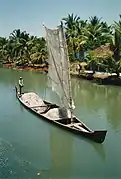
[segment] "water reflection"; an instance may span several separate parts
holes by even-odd
[[[107,117],[108,121],[111,125],[113,129],[118,130],[120,128],[121,122],[121,90],[120,92],[118,88],[116,88],[115,91],[113,91],[109,89],[108,90],[108,95],[106,109]]]
[[[106,86],[93,84],[90,82],[87,83],[85,80],[80,80],[72,79],[72,84],[76,81],[76,85],[72,85],[73,86],[73,95],[75,99],[76,106],[81,108],[86,111],[87,110],[93,117],[93,112],[98,113],[97,118],[99,114],[99,109],[100,111],[100,112],[103,116],[103,121],[104,123],[104,118],[107,119],[108,123],[110,123],[112,127],[112,128],[116,130],[120,128],[121,122],[121,107],[120,109],[121,103],[121,92],[120,87]],[[100,116],[99,117],[100,119]]]
[[[93,148],[96,153],[101,160],[104,161],[106,160],[106,154],[105,147],[103,143],[102,144],[96,143],[93,141],[81,136],[73,134],[76,138],[76,140],[77,138],[79,142],[84,142],[88,147],[89,149],[90,147]]]
[[[52,102],[59,103],[58,97],[48,88],[46,90],[46,76],[39,73],[15,71],[14,70],[0,69],[0,97],[1,101],[0,108],[0,135],[2,139],[0,142],[0,177],[13,178],[47,178],[85,178],[111,178],[109,177],[120,178],[121,174],[120,170],[121,162],[121,157],[120,153],[121,147],[120,143],[121,137],[121,114],[120,110],[121,102],[121,87],[99,86],[83,80],[72,79],[72,83],[73,95],[75,100],[76,110],[76,115],[90,127],[93,129],[102,129],[103,127],[107,127],[108,131],[106,138],[103,144],[97,144],[91,141],[58,128],[36,117],[26,110],[15,98],[15,91],[13,91],[13,87],[17,82],[20,75],[24,77],[26,91],[36,91],[39,95]],[[35,175],[40,171],[40,177]],[[12,146],[6,143],[7,140]],[[13,172],[11,175],[11,168]]]
[[[24,110],[24,107],[20,102],[19,104],[21,112],[25,111]]]
[[[73,95],[77,103],[75,104],[79,105],[80,104],[90,109],[94,108],[96,108],[94,107],[99,108],[103,106],[104,107],[103,105],[105,101],[105,97],[104,92],[105,94],[105,88],[101,87],[91,83],[92,82],[87,83],[86,81],[82,80],[76,80],[76,85],[71,85],[73,86],[72,90],[73,88]],[[72,79],[72,84],[73,84],[75,79]],[[78,100],[78,97],[80,97],[80,100]]]
[[[64,133],[61,133],[61,130],[57,128],[52,128],[51,132],[50,133],[50,146],[52,162],[51,169],[51,174],[50,174],[52,178],[66,178],[71,178],[71,174],[73,158],[73,137],[72,137],[66,133],[64,136]]]
[[[23,77],[25,86],[24,89],[26,91],[30,90],[31,91],[35,91],[39,88],[43,89],[43,90],[45,89],[46,79],[47,78],[45,74],[41,74],[38,72],[25,71],[19,70],[18,71],[10,69],[2,69],[1,67],[0,72],[1,79],[0,77],[0,83],[8,86],[10,85],[13,89],[15,85],[18,85],[18,81],[20,76],[22,76]],[[35,77],[36,75],[36,79]],[[40,75],[37,75],[38,74]]]
[[[96,143],[86,139],[86,138],[81,137],[71,133],[72,132],[66,132],[62,129],[60,129],[57,127],[47,123],[46,121],[45,123],[46,127],[48,125],[50,126],[49,130],[49,134],[48,139],[49,137],[48,143],[49,147],[48,150],[50,151],[50,155],[48,155],[49,160],[51,157],[51,166],[47,172],[47,170],[45,171],[44,172],[48,173],[47,175],[51,176],[51,177],[56,179],[59,178],[71,178],[72,173],[71,172],[73,168],[74,156],[73,157],[74,151],[74,141],[77,137],[80,141],[79,142],[83,144],[87,143],[87,144],[90,149],[91,146],[94,150],[103,161],[105,161],[106,157],[106,156],[103,144],[96,144]],[[41,171],[43,174],[43,170],[41,170]],[[46,134],[42,135],[45,136],[45,135]],[[84,151],[80,152],[83,153],[83,152]],[[87,160],[89,159],[84,159]],[[40,119],[41,121],[41,118]],[[47,143],[47,140],[46,141]]]
[[[57,128],[52,127],[50,131],[50,146],[51,162],[51,166],[49,172],[50,177],[54,179],[67,178],[74,178],[76,175],[75,176],[73,172],[76,171],[76,165],[74,165],[75,156],[76,156],[78,160],[78,157],[81,158],[81,161],[79,160],[75,162],[78,164],[78,168],[80,168],[80,165],[83,171],[83,167],[89,167],[93,168],[91,162],[87,162],[91,159],[90,156],[96,158],[95,153],[96,151],[96,153],[100,159],[104,162],[106,159],[106,155],[105,150],[103,144],[97,144],[76,135],[71,135],[70,133],[61,131],[62,130]],[[78,149],[80,146],[80,150],[79,153],[75,153],[74,146],[77,139],[78,137]],[[83,148],[88,147],[84,150]],[[80,171],[78,171],[77,176],[79,172],[80,174]],[[85,172],[85,175],[88,175],[88,173],[86,174]],[[91,150],[91,148],[93,149],[95,150]],[[86,165],[87,163],[88,165],[88,166]],[[87,154],[87,158],[86,156]],[[84,162],[84,166],[83,164]]]
[[[98,154],[100,158],[104,161],[106,160],[106,152],[103,144],[101,144],[93,143],[93,145],[92,143],[93,147]]]
[[[50,132],[50,146],[52,163],[51,165],[50,174],[52,178],[59,178],[57,177],[64,178],[64,177],[71,178],[72,174],[71,171],[73,170],[74,154],[74,141],[77,137],[79,139],[79,143],[83,145],[84,144],[86,144],[90,149],[90,145],[94,150],[103,161],[107,160],[106,159],[106,155],[105,150],[103,144],[98,144],[76,135],[70,135],[70,133],[65,132],[65,136],[63,131],[61,134],[61,130],[57,128],[52,128]],[[87,160],[86,161],[89,159],[87,158],[84,159],[84,156],[81,157],[83,157],[82,160]],[[81,152],[80,154],[82,155],[84,151],[79,151]],[[93,153],[92,154],[93,156]]]

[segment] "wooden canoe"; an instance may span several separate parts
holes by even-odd
[[[105,139],[105,138],[107,131],[105,130],[98,131],[94,131],[92,130],[88,127],[81,121],[75,116],[73,114],[73,121],[72,123],[70,112],[67,110],[58,106],[58,105],[50,103],[50,102],[43,100],[36,94],[32,92],[28,93],[24,93],[20,96],[16,86],[15,88],[16,90],[16,95],[19,101],[28,109],[32,112],[43,118],[52,123],[56,124],[61,127],[73,132],[79,135],[81,135],[98,143],[102,143]]]

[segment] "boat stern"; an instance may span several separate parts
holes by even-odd
[[[107,131],[108,130],[105,130],[101,131],[94,131],[91,136],[91,137],[95,142],[99,143],[103,143],[105,139]]]

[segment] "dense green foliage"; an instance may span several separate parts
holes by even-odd
[[[121,69],[121,20],[121,15],[118,22],[114,22],[114,24],[110,26],[105,22],[102,21],[102,19],[95,16],[94,17],[90,17],[89,20],[84,21],[79,18],[81,17],[75,16],[73,15],[75,14],[68,14],[67,18],[63,18],[64,26],[65,26],[68,49],[70,57],[70,60],[73,61],[77,58],[82,59],[82,61],[85,61],[87,57],[88,58],[87,62],[90,67],[93,71],[101,69],[104,71],[111,72],[116,72],[118,76]],[[102,46],[107,46],[108,43],[110,53],[109,51],[106,55],[100,54],[95,54],[94,50]],[[77,56],[78,53],[78,58]]]
[[[121,69],[121,15],[118,22],[114,22],[114,24],[109,26],[106,22],[102,21],[102,19],[95,16],[91,17],[87,20],[82,20],[76,15],[72,14],[68,14],[68,16],[62,19],[64,25],[67,42],[70,60],[71,61],[79,60],[86,61],[91,69],[95,71],[100,69],[109,72],[116,72],[118,76]],[[0,37],[0,61],[7,62],[13,62],[17,65],[30,64],[40,64],[44,63],[47,58],[47,51],[46,42],[44,38],[39,38],[35,36],[30,36],[26,31],[22,32],[18,29],[13,31],[8,38]],[[100,54],[95,54],[94,50],[106,45],[108,44],[110,53],[104,54],[106,55]]]
[[[96,16],[92,17],[91,16],[87,22],[87,20],[85,21],[80,20],[80,18],[71,14],[73,15],[68,15],[68,17],[67,18],[63,18],[63,20],[65,23],[66,32],[67,42],[69,47],[69,51],[73,52],[74,57],[75,57],[74,53],[83,51],[92,50],[98,47],[107,43],[110,43],[112,39],[112,31],[111,26],[108,26],[106,22],[102,22],[101,19],[97,18]]]
[[[6,38],[1,37],[0,40],[0,59],[1,59],[5,62],[16,62],[14,63],[18,65],[25,64],[42,64],[45,60],[47,57],[47,53],[46,42],[44,38],[38,38],[35,36],[31,36],[27,33],[25,32],[21,32],[19,28],[18,30],[14,30],[13,33],[11,33],[8,39]]]

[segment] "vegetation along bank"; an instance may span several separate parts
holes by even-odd
[[[68,14],[67,17],[62,19],[64,25],[67,43],[69,55],[69,57],[71,64],[71,73],[74,75],[78,75],[79,77],[105,84],[114,84],[121,85],[120,79],[121,67],[121,15],[119,15],[119,20],[110,25],[108,24],[100,18],[96,17],[98,16],[91,17],[87,20],[82,20],[79,16],[72,14]],[[47,71],[48,65],[47,61],[48,57],[47,50],[46,41],[44,37],[38,37],[29,35],[26,31],[22,32],[19,28],[10,34],[8,38],[0,37],[0,61],[5,67],[18,68],[28,70]],[[80,64],[80,70],[77,70],[77,64]]]

